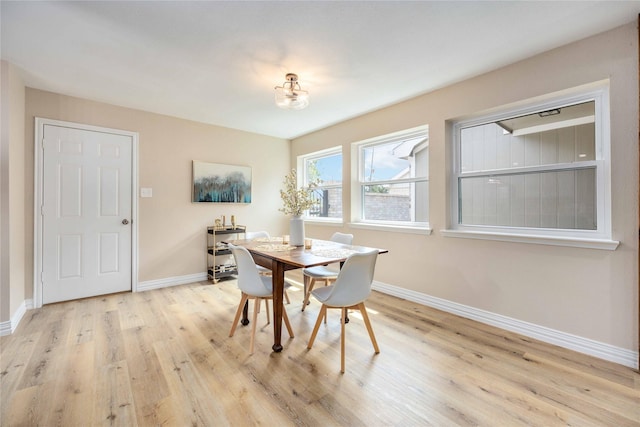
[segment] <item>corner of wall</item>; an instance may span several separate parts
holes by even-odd
[[[26,177],[24,168],[26,152],[25,129],[25,101],[26,89],[19,69],[6,61],[1,62],[1,85],[2,89],[0,99],[1,133],[0,156],[1,171],[0,176],[0,275],[0,334],[6,329],[6,325],[9,321],[11,331],[15,329],[26,308],[27,271],[27,249],[29,245],[26,240],[28,235],[24,200]]]
[[[4,331],[3,325],[7,324],[10,318],[10,277],[9,273],[10,261],[9,218],[9,147],[10,143],[9,132],[9,123],[10,109],[8,84],[9,64],[5,61],[0,61],[0,333]]]

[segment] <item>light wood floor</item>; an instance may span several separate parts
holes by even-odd
[[[272,331],[261,312],[255,354],[248,355],[249,327],[239,327],[232,339],[227,335],[240,297],[234,280],[215,284],[199,283],[133,294],[125,293],[45,306],[27,313],[15,334],[0,339],[1,426],[87,426],[92,425],[147,426],[248,426],[252,425],[283,426],[428,426],[474,425],[493,426],[640,426],[640,375],[631,369],[575,353],[393,297],[374,293],[367,304],[381,353],[375,356],[363,323],[354,312],[348,325],[346,372],[340,375],[339,311],[330,310],[328,324],[321,327],[312,351],[305,348],[320,306],[314,300],[304,313],[300,311],[302,291],[291,289],[292,304],[286,307],[297,337],[290,339],[283,334],[283,353],[271,353]]]

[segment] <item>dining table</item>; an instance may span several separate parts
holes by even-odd
[[[381,254],[389,252],[385,249],[362,246],[347,245],[325,240],[313,239],[307,239],[310,245],[295,246],[284,243],[282,238],[272,237],[274,238],[259,238],[251,240],[235,240],[227,242],[235,245],[245,247],[251,254],[256,264],[271,270],[272,274],[273,306],[273,321],[274,343],[272,347],[274,352],[281,352],[283,348],[281,341],[283,304],[285,284],[285,272],[290,270],[307,268],[335,263],[344,263],[351,254],[376,250]],[[244,324],[249,322],[245,319]]]

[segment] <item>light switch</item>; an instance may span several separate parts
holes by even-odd
[[[152,196],[152,188],[140,188],[140,197],[143,198],[151,198]]]

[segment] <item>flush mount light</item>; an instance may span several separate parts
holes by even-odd
[[[309,95],[307,91],[302,90],[298,82],[298,76],[292,72],[285,75],[285,81],[282,86],[275,86],[275,101],[277,106],[284,109],[298,110],[306,108],[309,104]]]
[[[558,109],[553,109],[551,110],[543,111],[538,113],[539,117],[546,117],[560,114],[562,110]]]

